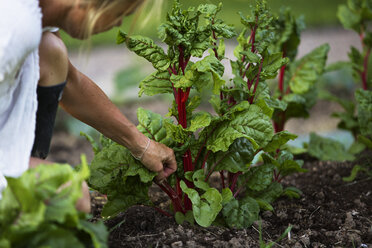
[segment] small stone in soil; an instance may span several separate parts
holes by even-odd
[[[182,241],[177,241],[171,244],[171,246],[172,248],[183,247],[183,245]]]

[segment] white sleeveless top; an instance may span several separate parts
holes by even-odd
[[[13,177],[17,177],[27,170],[34,138],[37,103],[36,89],[39,78],[39,66],[38,47],[42,33],[41,12],[38,0],[1,0],[0,3],[0,193],[7,184],[4,176]]]

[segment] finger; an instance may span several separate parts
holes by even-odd
[[[160,171],[162,172],[159,172],[157,176],[155,177],[155,181],[159,183],[160,183],[166,179],[166,177],[164,171]]]
[[[165,162],[165,167],[166,167],[172,170],[173,171],[172,173],[177,170],[177,164],[174,153],[172,151],[172,155],[168,157],[166,161]]]
[[[166,178],[175,172],[175,170],[171,168],[165,167],[164,168],[164,169],[162,173],[164,176]]]

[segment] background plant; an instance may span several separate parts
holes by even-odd
[[[302,161],[293,160],[293,155],[285,150],[280,150],[285,143],[297,136],[284,131],[275,133],[271,121],[275,108],[285,110],[286,104],[279,99],[271,96],[266,80],[275,78],[279,69],[289,61],[283,57],[283,53],[272,49],[271,44],[276,40],[275,31],[275,18],[270,13],[264,1],[258,1],[248,16],[241,15],[241,21],[245,28],[238,38],[239,46],[233,51],[238,60],[231,62],[234,74],[227,84],[223,78],[224,67],[221,61],[225,53],[224,39],[233,37],[235,33],[233,27],[224,23],[217,15],[223,5],[204,4],[182,11],[179,1],[175,1],[172,11],[167,14],[166,22],[159,27],[159,36],[167,47],[167,52],[148,38],[140,36],[129,36],[121,31],[118,36],[118,43],[125,43],[127,47],[138,55],[150,61],[156,70],[141,82],[139,95],[173,94],[174,100],[166,117],[140,108],[137,113],[139,124],[138,128],[147,136],[174,149],[178,165],[178,171],[167,181],[158,185],[172,199],[172,207],[176,217],[180,222],[191,217],[201,226],[208,226],[217,221],[232,227],[248,227],[257,219],[260,208],[272,210],[271,201],[284,194],[294,197],[298,196],[299,191],[292,188],[283,189],[280,181],[286,176],[294,172],[302,171]],[[106,217],[112,216],[135,204],[150,204],[147,193],[155,174],[147,170],[131,156],[127,149],[102,137],[100,145],[94,144],[95,156],[91,164],[92,174],[89,182],[92,187],[107,195],[108,201],[101,214]],[[203,91],[203,97],[208,96],[216,114],[198,110]],[[210,184],[212,174],[220,178],[220,186],[215,187]],[[262,158],[259,163],[252,162],[257,154]]]
[[[80,172],[75,172],[70,165],[41,165],[34,169],[27,170],[20,178],[7,178],[8,186],[2,193],[2,198],[0,202],[0,247],[82,247],[91,246],[96,248],[103,247],[107,247],[107,238],[108,234],[104,225],[102,222],[94,223],[88,222],[86,213],[76,211],[75,204],[77,199],[81,197],[81,187],[82,183],[89,175],[89,169],[84,157]]]
[[[368,77],[369,61],[372,44],[372,33],[368,29],[368,24],[372,19],[372,6],[370,1],[362,0],[348,0],[346,4],[340,4],[337,15],[344,28],[350,29],[356,32],[360,38],[362,51],[352,46],[348,55],[350,61],[342,62],[338,62],[329,66],[327,70],[332,70],[343,69],[347,67],[351,67],[355,82],[361,83],[359,88],[354,92],[355,99],[340,98],[325,92],[325,98],[338,103],[345,111],[333,113],[333,116],[340,119],[338,127],[345,130],[350,131],[354,138],[354,142],[348,151],[338,142],[328,139],[319,137],[315,135],[310,139],[309,150],[310,154],[323,160],[355,160],[354,155],[359,153],[364,150],[372,148],[372,92],[369,90],[371,86],[371,81]]]
[[[276,132],[284,130],[285,123],[291,118],[308,118],[310,109],[314,106],[317,101],[317,83],[324,72],[327,59],[327,55],[329,51],[329,44],[324,44],[314,49],[307,54],[300,58],[297,58],[298,48],[300,41],[301,32],[305,27],[303,16],[296,18],[292,15],[289,8],[282,8],[280,12],[279,17],[276,22],[276,40],[273,46],[274,50],[283,52],[283,57],[289,58],[289,63],[280,68],[275,96],[285,104],[287,105],[287,109],[279,108],[275,109],[274,116],[274,126]]]

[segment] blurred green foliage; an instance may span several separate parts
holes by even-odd
[[[269,5],[273,12],[278,12],[281,7],[287,6],[291,7],[292,11],[296,16],[301,15],[305,15],[305,21],[308,27],[333,26],[337,25],[341,26],[336,16],[338,5],[344,2],[340,0],[314,0],[310,1],[304,0],[268,0]],[[148,8],[143,10],[139,17],[135,22],[134,20],[136,16],[134,15],[124,18],[123,23],[120,29],[130,33],[142,34],[153,38],[157,38],[157,27],[164,18],[165,20],[165,14],[171,6],[171,1],[163,0],[162,13],[158,13],[150,4]],[[196,6],[201,3],[210,3],[217,4],[222,1],[223,7],[219,17],[223,18],[227,23],[234,24],[238,31],[241,27],[240,18],[237,12],[240,11],[246,14],[255,0],[179,0],[185,7],[192,6]],[[92,36],[91,43],[94,45],[115,45],[116,35],[118,31],[118,27],[106,32]],[[78,48],[82,43],[80,40],[73,39],[61,31],[64,42],[70,48]],[[146,18],[151,21],[145,22]],[[148,19],[149,12],[151,16]]]

